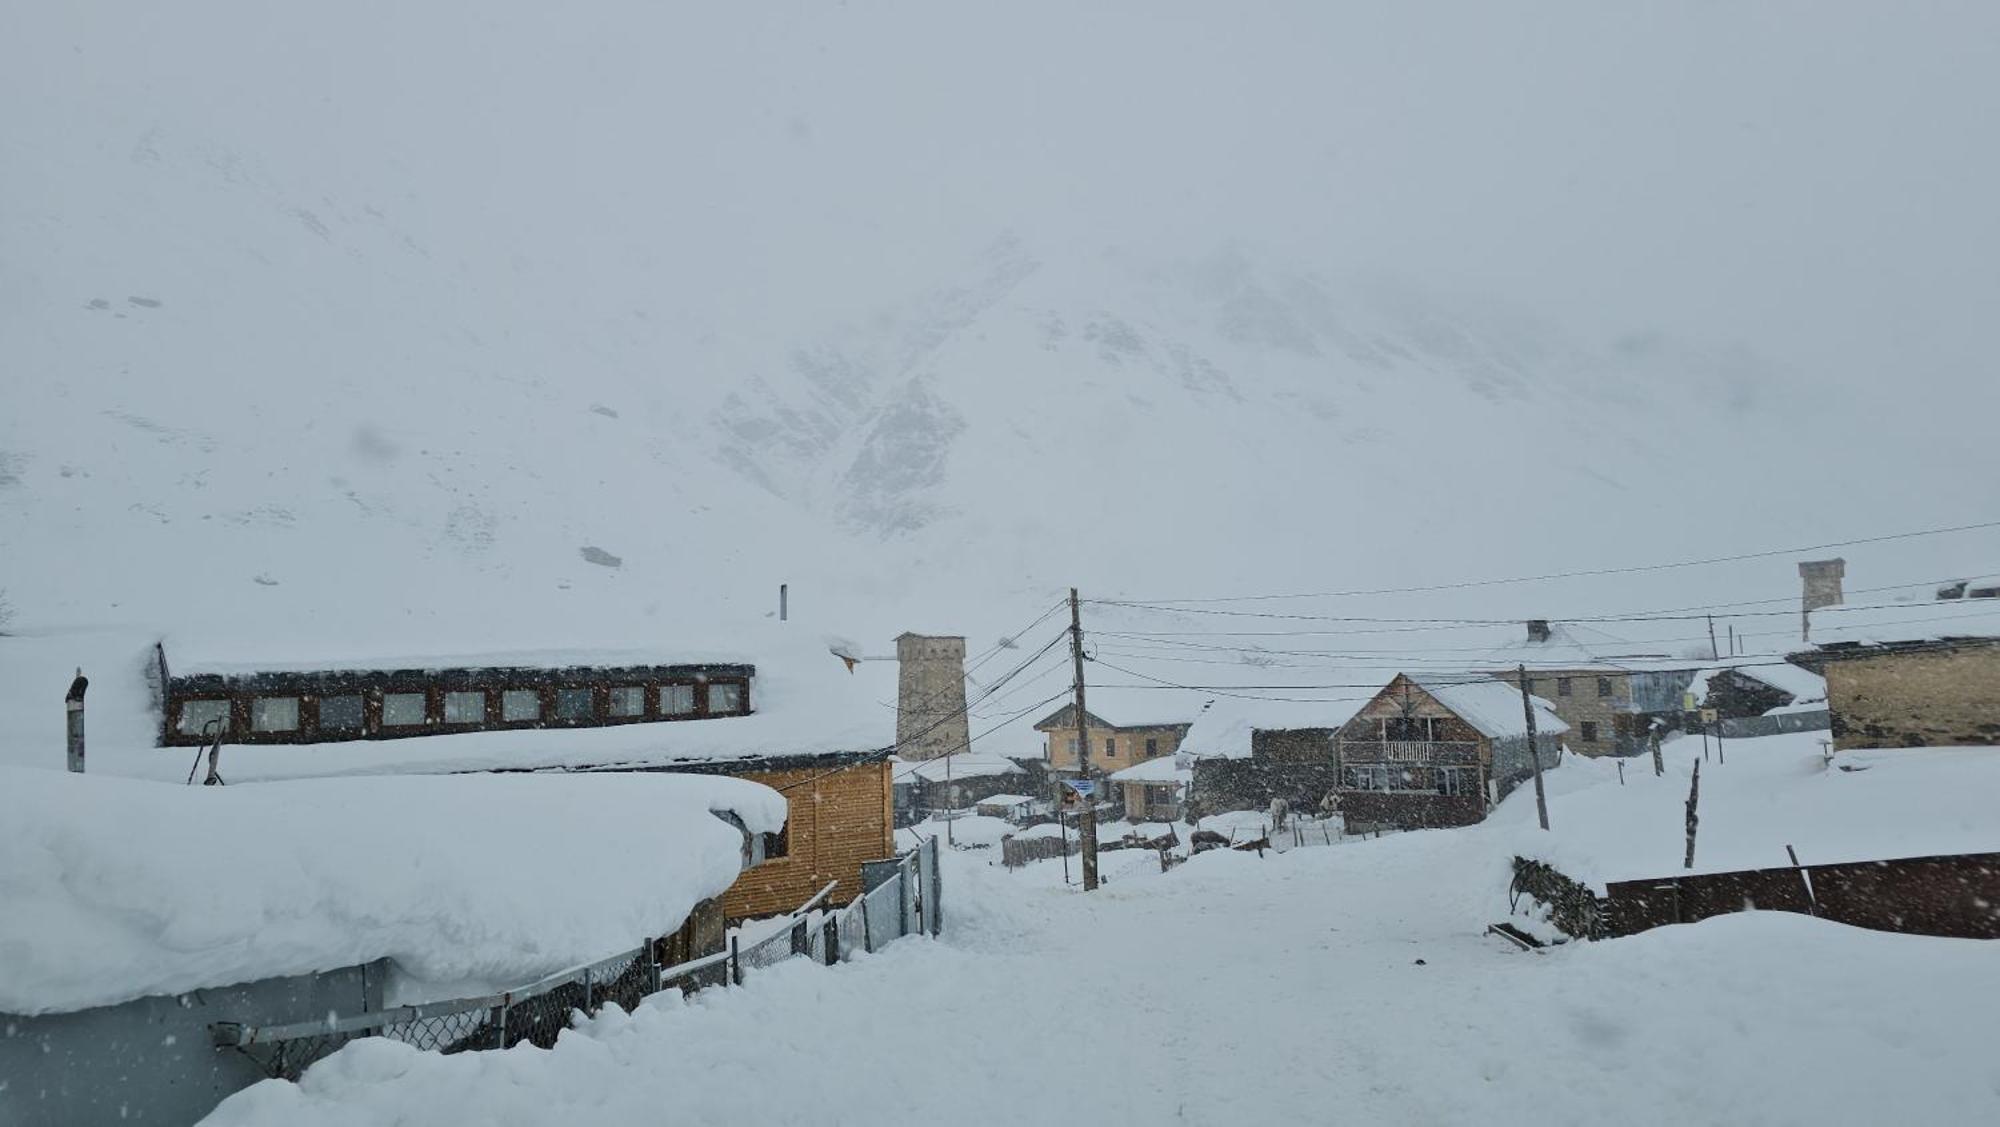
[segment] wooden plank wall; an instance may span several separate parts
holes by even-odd
[[[832,905],[845,905],[861,892],[861,863],[895,856],[890,762],[885,760],[835,769],[807,769],[746,773],[742,777],[780,790],[788,799],[788,854],[745,872],[724,895],[724,909],[731,920],[777,915],[793,910],[832,879],[839,882],[831,897]]]

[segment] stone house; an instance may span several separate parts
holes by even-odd
[[[1192,724],[1176,722],[1117,725],[1085,711],[1085,732],[1090,745],[1088,765],[1092,774],[1102,776],[1142,762],[1174,757]],[[1034,729],[1044,735],[1046,756],[1052,774],[1059,778],[1076,776],[1079,767],[1074,704],[1064,706],[1035,724]]]
[[[1119,790],[1127,820],[1136,821],[1179,821],[1186,813],[1185,799],[1192,776],[1192,758],[1184,755],[1146,760],[1112,773],[1107,781]]]
[[[1545,699],[1570,728],[1565,745],[1583,755],[1636,755],[1646,750],[1653,725],[1671,728],[1680,725],[1685,690],[1693,679],[1697,664],[1659,654],[1623,653],[1624,644],[1579,627],[1542,620],[1527,621],[1525,638],[1495,651],[1488,659],[1490,674],[1519,689],[1521,665],[1526,667],[1532,693]]]
[[[1816,649],[1792,655],[1791,661],[1819,671],[1825,678],[1834,748],[2000,745],[2000,605],[1984,615],[1940,614],[1930,604],[1850,613],[1813,621]],[[1911,622],[1909,614],[1930,609],[1932,618]]]
[[[1421,828],[1467,825],[1482,821],[1488,809],[1533,773],[1523,703],[1518,688],[1495,680],[1454,681],[1398,674],[1338,732],[1340,810],[1352,830],[1370,826]],[[1555,767],[1568,726],[1545,699],[1535,698],[1538,754],[1544,771]]]

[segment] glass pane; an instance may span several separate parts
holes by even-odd
[[[194,735],[204,735],[206,726],[215,721],[217,730],[227,729],[228,721],[228,702],[224,700],[190,700],[182,703],[178,731],[183,734]]]
[[[453,691],[445,694],[444,707],[445,722],[453,724],[483,723],[486,718],[486,694],[479,691]]]
[[[559,688],[556,693],[555,712],[558,719],[569,720],[592,719],[595,715],[592,690],[587,688]]]
[[[320,698],[318,727],[324,731],[350,731],[362,729],[364,721],[363,698],[358,695],[345,695]]]
[[[609,714],[618,717],[628,717],[644,715],[644,688],[639,686],[622,686],[612,688],[609,692]]]
[[[541,713],[540,693],[536,690],[526,690],[519,689],[505,691],[502,696],[502,720],[512,722],[538,720]]]
[[[384,726],[418,726],[425,723],[426,698],[424,693],[390,693],[384,695],[382,722]]]
[[[253,699],[251,703],[251,726],[253,731],[291,731],[298,729],[299,717],[299,697],[263,697]]]
[[[743,703],[742,686],[732,683],[712,683],[709,687],[709,709],[711,713],[737,713],[742,711]]]
[[[689,685],[663,685],[660,690],[661,698],[661,712],[666,715],[685,715],[694,712],[694,696],[693,687]]]

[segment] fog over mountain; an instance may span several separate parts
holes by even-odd
[[[439,606],[506,607],[538,641],[591,611],[634,633],[665,632],[693,609],[765,614],[781,581],[870,640],[910,627],[994,637],[1075,583],[1092,593],[1168,597],[1392,586],[1724,554],[1980,520],[1995,466],[1991,312],[2000,306],[2000,148],[1992,144],[2000,13],[1986,5],[1682,5],[1613,12],[1608,5],[1239,5],[777,5],[706,10],[618,1],[578,6],[360,3],[313,11],[255,3],[14,5],[0,21],[0,319],[0,578],[23,628],[236,621],[243,630],[403,621]],[[1718,569],[1369,603],[1390,614],[1618,610],[1790,594],[1787,560]],[[1993,532],[1856,552],[1856,586],[1999,568]]]

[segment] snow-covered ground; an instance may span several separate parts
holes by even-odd
[[[1802,863],[1821,864],[1965,852],[2000,851],[2000,821],[1990,797],[2000,790],[2000,748],[1914,748],[1840,752],[1829,766],[1822,753],[1823,733],[1807,732],[1722,742],[1719,756],[1712,743],[1702,767],[1695,872],[1777,867],[1790,863],[1786,845],[1794,846]],[[1538,831],[1530,786],[1519,788],[1474,834],[1491,840],[1495,857],[1518,853],[1547,860],[1574,878],[1595,884],[1683,873],[1686,801],[1694,765],[1704,759],[1701,737],[1680,737],[1664,745],[1665,777],[1655,778],[1649,756],[1623,760],[1624,784],[1618,782],[1619,761],[1568,756],[1560,768],[1547,774],[1551,832]]]
[[[1137,867],[1092,896],[987,865],[983,853],[948,854],[949,923],[943,941],[903,940],[876,956],[831,969],[794,961],[751,978],[745,989],[651,999],[630,1016],[611,1013],[564,1037],[555,1049],[435,1056],[383,1041],[359,1042],[312,1069],[299,1086],[270,1082],[231,1099],[209,1121],[218,1125],[651,1123],[890,1124],[1375,1122],[1512,1124],[1984,1122],[2000,1113],[2000,1069],[1990,1052],[2000,1021],[1989,1000],[2000,981],[2000,945],[1873,933],[1780,913],[1733,916],[1616,941],[1525,954],[1479,932],[1495,898],[1479,833],[1412,833],[1283,855],[1207,853],[1164,875]]]

